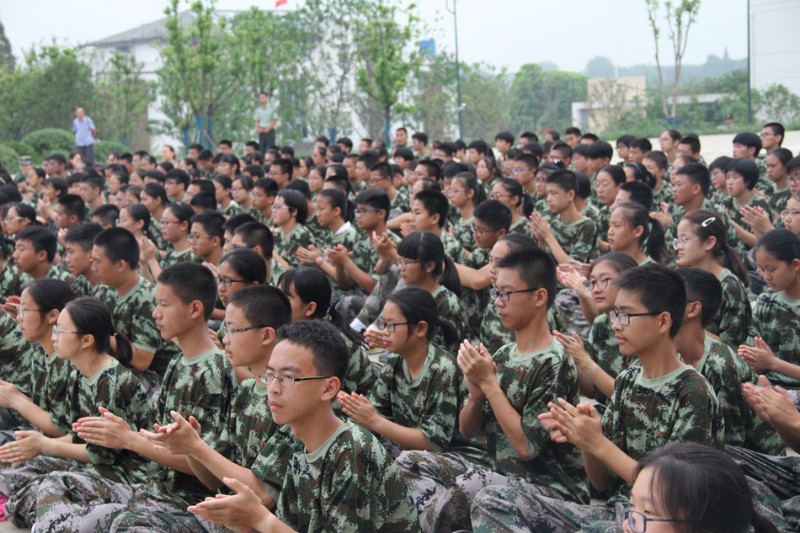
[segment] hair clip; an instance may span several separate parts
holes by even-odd
[[[716,217],[710,217],[701,222],[701,226],[704,228],[708,227],[708,226],[716,220]]]

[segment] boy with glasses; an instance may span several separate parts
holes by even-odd
[[[660,265],[649,265],[625,271],[614,283],[619,288],[611,318],[621,354],[627,357],[636,356],[640,364],[631,366],[616,377],[613,395],[602,417],[589,403],[577,405],[563,397],[551,401],[539,417],[543,428],[549,429],[552,442],[573,444],[582,450],[586,473],[593,486],[612,495],[603,506],[584,505],[529,492],[518,494],[516,501],[505,501],[501,490],[491,486],[477,495],[473,507],[475,531],[515,531],[513,519],[533,531],[576,531],[592,523],[614,521],[614,503],[628,501],[636,470],[636,462],[652,450],[674,442],[692,442],[717,447],[723,446],[723,425],[714,393],[707,381],[692,366],[681,363],[676,353],[674,341],[683,321],[687,303],[686,288],[679,274]]]
[[[390,200],[390,206],[389,218],[394,218],[404,213],[409,211],[409,194],[410,188],[406,187],[402,189],[395,188],[393,181],[393,174],[391,166],[385,162],[380,162],[370,166],[369,173],[368,188],[381,190],[387,194]]]

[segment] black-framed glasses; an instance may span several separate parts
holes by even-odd
[[[479,228],[475,226],[475,224],[474,223],[469,226],[471,232],[480,237],[484,234],[487,233],[495,233],[498,231],[496,230]]]
[[[357,208],[355,211],[356,216],[363,216],[368,213],[376,213],[382,210],[378,209],[372,208]]]
[[[499,290],[495,288],[491,288],[489,292],[490,299],[493,300],[499,299],[501,302],[505,303],[509,301],[512,294],[521,293],[526,293],[535,291],[539,289],[539,287],[530,288],[518,290]]]
[[[400,268],[404,268],[410,264],[416,264],[422,262],[419,260],[414,260],[402,257],[400,257],[395,260],[395,265]]]
[[[295,377],[290,375],[280,376],[275,376],[274,374],[265,372],[259,375],[261,382],[267,386],[270,386],[273,381],[277,380],[280,386],[284,388],[289,388],[300,382],[325,379],[332,377],[328,375],[324,376],[300,377]]]
[[[395,333],[397,326],[406,325],[410,325],[410,322],[399,323],[387,321],[381,317],[375,322],[375,326],[379,329],[385,331],[389,334]]]
[[[228,277],[215,277],[219,287],[223,287],[227,289],[230,288],[233,283],[246,283],[246,280],[237,279],[233,279]]]
[[[688,520],[680,519],[654,518],[649,517],[642,513],[631,509],[629,504],[618,502],[615,505],[616,524],[621,528],[627,518],[630,530],[634,533],[646,533],[648,523],[659,522],[688,522]]]
[[[190,233],[187,237],[187,241],[191,243],[198,242],[200,239],[205,238],[211,238],[207,236],[194,233]]]
[[[263,325],[258,325],[240,328],[230,328],[226,323],[225,325],[226,327],[225,334],[231,336],[235,334],[265,328],[271,326]]]
[[[596,288],[601,291],[606,289],[608,286],[610,281],[611,281],[615,278],[603,278],[599,279],[590,279],[586,280],[583,284],[584,288],[588,291],[592,291]]]
[[[630,323],[630,319],[634,317],[651,316],[656,316],[662,313],[664,311],[652,312],[636,313],[618,312],[613,309],[610,313],[611,322],[613,323],[618,320],[622,326],[628,326]]]

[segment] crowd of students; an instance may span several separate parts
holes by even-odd
[[[40,531],[223,531],[248,527],[260,531],[633,531],[793,531],[800,526],[800,461],[785,450],[800,450],[800,161],[782,146],[784,128],[774,122],[732,138],[732,156],[704,162],[698,136],[667,130],[654,151],[650,140],[624,135],[613,145],[574,128],[545,135],[498,133],[493,142],[430,142],[426,134],[397,129],[397,145],[388,150],[381,142],[318,139],[310,157],[296,157],[292,147],[263,149],[251,140],[239,158],[229,141],[220,141],[217,155],[197,144],[182,159],[166,146],[159,160],[145,152],[111,155],[106,165],[83,166],[79,156],[51,155],[40,169],[24,158],[17,177],[0,170],[0,297],[0,510],[17,525]]]

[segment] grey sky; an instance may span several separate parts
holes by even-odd
[[[531,0],[460,0],[458,4],[460,53],[462,61],[481,61],[507,67],[513,72],[526,62],[552,61],[562,69],[580,71],[593,56],[606,55],[620,66],[654,62],[652,37],[646,19],[645,0],[574,0],[567,2]],[[16,55],[35,43],[48,42],[55,38],[62,43],[77,44],[99,39],[162,18],[166,0],[33,0],[22,1],[3,0],[0,4],[0,17]],[[727,46],[731,58],[744,58],[747,52],[747,0],[703,0],[698,22],[691,31],[686,63],[692,64],[703,63],[709,54],[721,56]],[[419,0],[418,4],[423,18],[439,30],[433,34],[439,50],[453,48],[453,20],[443,0]],[[217,0],[218,9],[246,9],[253,5],[273,9],[275,0]],[[669,60],[668,43],[663,41],[662,56]],[[302,0],[288,0],[288,8],[292,7]]]

